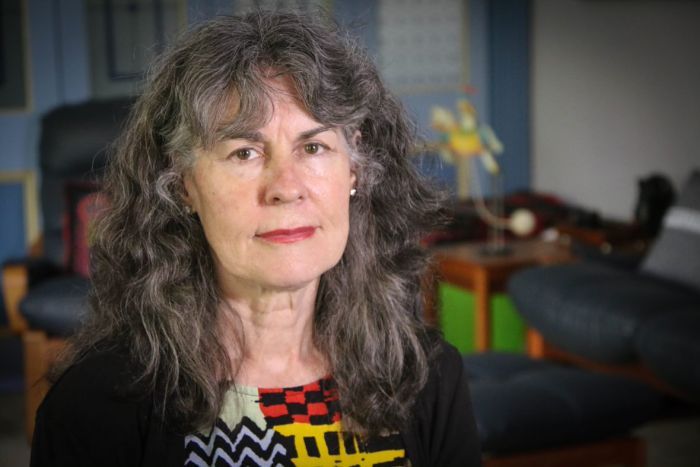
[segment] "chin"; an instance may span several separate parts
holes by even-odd
[[[332,262],[324,262],[324,264],[301,262],[297,263],[291,267],[276,267],[273,274],[268,274],[265,281],[272,287],[284,290],[292,290],[299,289],[319,280],[322,274],[326,272],[336,265],[338,261]]]

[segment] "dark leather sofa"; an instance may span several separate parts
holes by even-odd
[[[662,231],[639,267],[629,268],[592,261],[527,269],[513,276],[509,284],[509,292],[519,312],[544,341],[544,355],[569,361],[595,369],[619,372],[645,381],[657,387],[689,401],[700,403],[700,170],[694,170],[682,189],[678,201],[666,214]]]

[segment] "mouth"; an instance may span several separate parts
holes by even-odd
[[[316,230],[316,227],[308,226],[291,229],[280,229],[264,232],[256,235],[256,237],[260,238],[265,241],[272,243],[285,244],[298,242],[304,240],[313,236]]]

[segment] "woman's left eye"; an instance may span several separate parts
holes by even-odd
[[[314,142],[315,143],[306,143],[304,146],[304,151],[305,153],[313,155],[321,152],[326,148],[322,145]]]

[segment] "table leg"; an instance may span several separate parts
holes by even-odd
[[[475,294],[475,323],[476,337],[475,335],[476,350],[480,352],[487,351],[490,347],[490,333],[491,327],[490,323],[491,319],[490,312],[490,289],[487,274],[483,269],[478,269],[475,274],[474,292]]]
[[[431,326],[439,326],[439,309],[440,305],[439,294],[438,276],[432,269],[423,278],[421,282],[421,286],[423,297],[424,313],[423,317],[426,323]]]
[[[527,352],[530,357],[537,358],[545,358],[545,345],[544,340],[541,334],[537,331],[532,328],[527,328]]]

